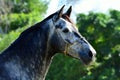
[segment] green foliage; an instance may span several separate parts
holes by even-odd
[[[11,13],[7,14],[8,13],[0,15],[0,26],[3,33],[7,33],[11,31],[12,30],[16,30],[18,28],[25,27],[23,26],[31,25],[41,20],[41,17],[42,19],[47,8],[47,2],[40,0],[10,0],[9,3],[11,3],[12,9],[11,8]],[[5,3],[7,3],[6,1]]]
[[[13,4],[12,12],[15,13],[27,13],[31,12],[36,11],[43,13],[44,12],[45,13],[46,8],[47,10],[47,2],[44,1],[44,2],[41,0],[11,0]]]
[[[20,33],[20,32],[15,31],[17,32],[13,31],[11,32],[10,33],[6,35],[7,34],[1,35],[0,36],[0,53],[2,51],[10,45],[10,43],[11,43],[17,38]]]
[[[15,30],[19,28],[21,28],[28,25],[32,25],[37,22],[41,20],[42,19],[42,15],[41,15],[37,12],[32,12],[28,14],[23,13],[17,14],[11,14],[7,15],[8,21],[9,19],[8,23],[9,21],[7,32],[8,32],[12,31],[10,30]],[[5,19],[3,19],[2,20],[1,23],[2,21],[1,26],[3,30],[3,32],[6,32],[5,29],[6,31],[6,26],[5,28],[6,24],[5,21],[4,23]],[[6,15],[2,15],[2,18],[4,18]]]
[[[86,70],[81,68],[85,66],[80,66],[81,64],[79,60],[78,61],[74,59],[69,57],[62,54],[58,54],[58,56],[57,54],[53,60],[52,64],[48,73],[46,80],[67,80],[65,79],[70,80],[78,80],[80,78],[80,74],[81,76],[86,74],[87,76],[87,70],[85,73],[84,70]]]

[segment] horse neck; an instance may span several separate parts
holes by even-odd
[[[20,59],[17,59],[20,61],[16,63],[18,63],[23,67],[21,68],[25,68],[22,70],[25,70],[28,74],[29,72],[29,76],[35,76],[35,79],[37,80],[37,78],[41,80],[45,77],[47,70],[48,69],[51,62],[52,54],[54,53],[51,53],[48,49],[48,44],[49,40],[48,42],[49,35],[48,35],[49,33],[47,32],[51,32],[48,30],[50,30],[48,26],[47,24],[47,26],[45,25],[42,26],[32,32],[29,33],[25,35],[24,34],[20,34],[22,35],[12,44],[11,45],[4,53],[7,52],[5,53],[9,54],[10,57],[12,53],[13,54],[16,55],[12,57],[18,56],[16,57]],[[36,27],[35,25],[34,27]],[[10,58],[12,58],[11,56]]]

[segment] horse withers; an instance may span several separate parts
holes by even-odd
[[[88,64],[94,60],[96,53],[96,52],[94,49],[83,36],[79,33],[77,28],[72,22],[70,19],[70,15],[72,10],[72,7],[70,7],[64,14],[63,11],[64,5],[62,8],[48,17],[42,21],[29,28],[21,33],[21,35],[5,50],[1,53],[0,58],[0,80],[44,80],[50,64],[54,55],[57,53],[62,53],[78,59],[82,60],[83,63]]]

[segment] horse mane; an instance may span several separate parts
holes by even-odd
[[[21,33],[21,36],[26,34],[32,31],[37,30],[42,26],[43,26],[44,23],[48,20],[52,18],[56,13],[54,13],[52,14],[46,18],[42,21],[37,23],[34,25],[30,27]]]

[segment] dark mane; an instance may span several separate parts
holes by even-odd
[[[55,15],[58,13],[56,12],[52,14],[43,20],[43,22],[44,22],[50,19]]]
[[[37,23],[24,31],[21,33],[21,36],[27,34],[32,31],[37,30],[42,26],[43,26],[44,23],[48,20],[52,18],[56,13],[54,13],[52,14],[46,18],[42,21],[38,23]]]

